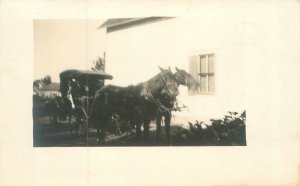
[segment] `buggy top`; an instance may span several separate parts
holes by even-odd
[[[97,89],[102,87],[104,85],[104,81],[105,79],[109,79],[109,80],[113,79],[113,76],[104,72],[99,72],[87,70],[79,70],[74,69],[70,70],[66,70],[62,72],[59,74],[60,78],[60,90],[62,94],[68,89],[68,83],[73,80],[73,79],[77,81],[82,88],[86,87],[85,86],[89,87],[89,93],[87,94],[94,94]],[[81,91],[84,92],[84,90]]]
[[[60,73],[60,80],[68,80],[84,78],[91,78],[108,79],[113,79],[113,76],[104,72],[99,72],[87,70],[78,70],[72,69],[74,70],[66,70]]]

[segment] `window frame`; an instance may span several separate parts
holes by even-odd
[[[216,54],[213,52],[206,52],[198,55],[199,59],[198,65],[198,69],[199,73],[197,75],[197,79],[200,85],[199,89],[198,90],[198,94],[205,95],[214,95],[216,91],[216,72],[215,64]],[[213,55],[214,58],[213,63],[214,69],[213,73],[210,73],[209,70],[209,56],[212,55]],[[211,74],[214,78],[214,89],[213,91],[209,91],[209,77]],[[201,76],[203,76],[203,74],[206,74],[204,75],[205,77],[206,87],[206,91],[201,91]],[[201,59],[204,55],[205,57],[205,62],[206,66],[205,73],[201,73]]]

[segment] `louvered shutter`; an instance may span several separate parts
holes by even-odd
[[[200,69],[199,65],[200,61],[198,60],[200,60],[199,56],[195,55],[196,56],[191,56],[189,59],[189,72],[192,76],[193,77],[198,80],[199,78],[199,73]],[[189,90],[189,93],[191,94],[195,94],[199,93],[197,91],[193,91]]]
[[[215,90],[215,74],[214,76],[215,72],[214,63],[215,63],[214,58],[214,54],[210,54],[209,56],[208,54],[208,74],[209,72],[208,77],[208,91],[210,92],[214,92]]]

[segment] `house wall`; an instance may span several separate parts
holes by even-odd
[[[163,21],[138,26],[109,33],[107,36],[107,72],[114,75],[114,80],[110,83],[125,86],[146,81],[155,75],[159,72],[158,66],[166,68],[170,65],[174,71],[175,66],[188,71],[189,67],[189,56],[210,53],[215,53],[215,93],[212,95],[201,94],[189,96],[186,87],[180,87],[179,101],[183,104],[187,105],[189,109],[179,113],[175,113],[175,118],[179,121],[193,120],[197,119],[207,121],[211,118],[221,117],[228,111],[235,111],[242,112],[245,108],[245,63],[246,31],[242,19],[234,14],[225,14],[220,20],[219,16],[213,16],[208,18],[203,15],[203,17],[175,18]]]

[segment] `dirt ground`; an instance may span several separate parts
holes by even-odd
[[[66,147],[103,146],[140,146],[169,146],[166,140],[165,132],[165,128],[166,127],[162,126],[161,133],[161,137],[158,139],[156,136],[156,128],[154,123],[151,123],[150,128],[150,132],[149,136],[146,140],[143,135],[138,139],[137,139],[134,131],[130,132],[126,132],[120,135],[111,134],[107,133],[105,142],[98,142],[96,135],[96,129],[90,128],[88,136],[86,139],[80,139],[76,132],[71,133],[72,126],[70,126],[66,120],[57,125],[51,125],[48,117],[43,117],[34,122],[33,131],[34,142],[33,147]],[[171,137],[175,131],[182,127],[182,126],[171,124]],[[172,141],[174,143],[171,145],[180,145],[180,143]]]

